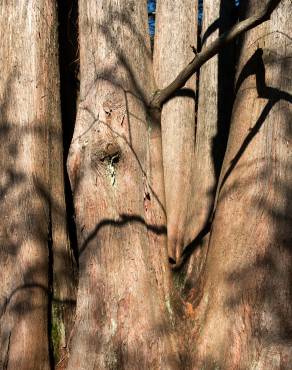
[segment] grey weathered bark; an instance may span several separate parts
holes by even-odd
[[[176,92],[176,96],[172,98],[163,105],[161,115],[163,159],[165,186],[168,236],[168,250],[169,256],[174,263],[179,263],[183,248],[191,241],[191,234],[193,227],[193,200],[194,196],[193,187],[194,177],[195,115],[195,78],[193,77],[187,83],[185,88]],[[197,13],[196,2],[192,0],[174,2],[170,0],[157,2],[155,43],[154,52],[154,70],[158,88],[162,89],[170,83],[173,78],[194,55],[190,46],[197,44]]]
[[[68,161],[68,169],[74,197],[79,246],[79,280],[76,321],[68,369],[175,369],[181,367],[173,335],[174,315],[172,304],[166,247],[166,231],[160,145],[160,128],[151,113],[146,111],[145,102],[149,100],[151,92],[155,89],[152,69],[150,45],[148,34],[146,1],[120,0],[86,1],[79,1],[80,60],[80,99],[75,130]]]
[[[292,264],[291,245],[292,178],[291,131],[290,125],[291,121],[292,86],[290,77],[292,72],[291,53],[291,23],[289,17],[292,9],[290,0],[283,0],[272,16],[270,21],[247,33],[244,38],[239,62],[236,86],[236,98],[234,106],[230,134],[219,185],[219,191],[205,271],[203,296],[199,305],[196,309],[197,325],[196,338],[196,360],[194,368],[253,369],[289,369],[292,360],[291,339],[291,268]],[[246,5],[248,15],[253,14],[262,6],[262,1],[249,1]]]
[[[1,267],[0,277],[1,281],[0,299],[1,307],[0,330],[1,349],[0,354],[0,368],[11,369],[49,369],[49,330],[50,302],[52,295],[53,272],[49,266],[54,262],[54,294],[60,304],[72,299],[72,289],[66,284],[71,281],[70,270],[62,264],[69,259],[63,187],[62,142],[59,93],[59,83],[57,29],[55,2],[45,0],[31,1],[2,1],[0,12],[0,34],[1,39],[0,54],[1,76],[0,90],[1,110],[1,176],[0,207],[2,216],[0,257]]]

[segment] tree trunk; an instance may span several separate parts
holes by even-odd
[[[60,114],[57,25],[55,2],[46,0],[31,1],[2,1],[0,15],[1,44],[0,49],[1,80],[0,87],[1,111],[1,173],[0,206],[2,216],[0,257],[1,265],[1,282],[0,299],[1,307],[0,336],[1,340],[0,367],[7,369],[50,369],[49,342],[52,293],[57,304],[62,307],[72,301],[72,278],[69,264],[70,256],[67,238],[63,183],[62,139]],[[63,324],[64,318],[59,317],[58,326]],[[62,334],[56,325],[59,340]]]
[[[146,2],[129,0],[99,1],[81,0],[79,4],[80,75],[81,79],[80,94],[76,125],[68,159],[68,169],[74,197],[79,248],[79,280],[76,321],[68,369],[180,369],[180,362],[175,345],[173,333],[174,320],[166,248],[166,231],[160,145],[160,128],[152,112],[147,112],[145,106],[154,90],[150,45],[148,33]]]
[[[214,162],[213,149],[214,139],[218,133],[218,54],[201,67],[199,75],[198,104],[198,108],[196,126],[195,151],[193,172],[195,176],[192,184],[194,193],[193,200],[193,226],[191,232],[193,244],[188,247],[191,251],[190,259],[188,263],[186,277],[183,287],[183,291],[187,296],[188,300],[193,303],[200,299],[200,278],[208,247],[210,223],[213,209],[217,181]],[[219,33],[220,1],[205,0],[203,6],[203,16],[201,34],[202,47],[211,42],[218,37]],[[180,273],[184,274],[185,270]]]
[[[291,118],[292,86],[290,77],[292,72],[291,53],[291,23],[289,17],[291,13],[291,1],[283,0],[272,15],[271,20],[246,34],[243,41],[239,62],[236,87],[236,96],[233,111],[230,135],[219,183],[218,197],[204,277],[204,294],[196,311],[197,323],[194,332],[196,339],[196,360],[195,369],[212,369],[216,368],[229,369],[288,369],[292,362],[291,342],[292,338],[291,321],[292,317],[291,286],[292,259],[291,252],[292,171],[291,138]],[[247,2],[247,14],[252,15],[263,5],[261,0]]]
[[[193,204],[194,194],[193,189],[194,175],[195,117],[195,77],[192,77],[183,89],[179,90],[176,95],[163,105],[161,116],[163,156],[166,202],[168,239],[168,253],[172,264],[180,264],[181,254],[185,246],[191,242],[194,223],[194,211]],[[194,56],[191,45],[196,47],[197,39],[197,2],[193,0],[182,0],[174,2],[170,0],[162,0],[157,3],[156,29],[154,55],[154,63],[155,75],[158,86],[161,89],[168,85],[181,70]]]
[[[193,227],[191,231],[192,243],[184,250],[185,258],[190,257],[186,267],[180,273],[186,277],[183,286],[183,292],[194,305],[200,298],[201,292],[201,278],[207,252],[210,232],[210,226],[212,221],[215,197],[220,171],[224,156],[229,129],[231,108],[233,100],[234,68],[234,45],[232,44],[220,52],[200,68],[199,76],[198,107],[196,126],[194,172],[193,190],[194,194],[193,203]],[[220,35],[232,27],[234,23],[234,6],[230,0],[205,0],[203,6],[203,15],[200,40],[202,50]]]

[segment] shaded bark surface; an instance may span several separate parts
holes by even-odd
[[[57,140],[51,140],[50,165],[51,205],[51,221],[52,257],[53,271],[52,278],[53,292],[51,312],[51,335],[54,353],[55,365],[65,366],[68,356],[68,348],[75,316],[77,273],[76,259],[74,254],[76,247],[76,240],[75,229],[72,225],[73,221],[71,192],[67,173],[64,171],[65,159],[68,155],[69,143],[73,133],[74,123],[74,114],[76,110],[76,78],[73,71],[73,61],[78,57],[74,53],[78,46],[76,37],[77,0],[69,0],[65,2],[56,1],[58,16],[56,20],[56,26],[58,26],[58,41],[56,53],[60,67],[60,76],[56,75],[58,83],[57,99],[61,94],[61,100],[56,108],[58,117],[57,121],[52,123],[57,134]]]
[[[86,1],[79,1],[80,59],[81,86],[76,125],[68,159],[68,170],[73,191],[79,247],[79,280],[77,304],[77,314],[68,369],[180,369],[180,361],[175,344],[173,333],[174,320],[166,248],[166,231],[160,143],[160,129],[152,113],[146,111],[145,104],[154,88],[150,44],[147,34],[147,14],[146,1]]]
[[[0,230],[1,236],[0,256],[1,268],[0,277],[1,281],[0,296],[1,311],[0,326],[0,367],[7,369],[38,369],[42,370],[50,368],[49,343],[51,316],[50,306],[54,297],[62,312],[68,301],[72,300],[70,257],[67,237],[63,181],[62,142],[61,121],[60,116],[57,26],[55,2],[43,0],[31,1],[2,1],[0,12],[0,28],[1,36],[0,56],[1,76],[0,89],[1,171],[0,206],[2,217]],[[65,328],[64,319],[60,313],[57,324],[64,328],[58,334],[58,347],[64,339]]]
[[[183,248],[191,242],[194,223],[194,209],[193,205],[194,195],[193,186],[195,175],[194,171],[195,135],[195,79],[193,76],[183,89],[178,90],[176,94],[162,106],[161,116],[163,158],[167,218],[168,244],[168,253],[172,263],[179,263]],[[192,0],[174,2],[170,0],[157,1],[155,42],[154,53],[154,69],[156,81],[159,89],[165,88],[181,70],[194,56],[191,45],[196,47],[197,39],[197,27],[196,23],[197,17],[196,2]]]
[[[233,111],[230,135],[219,183],[218,197],[204,277],[204,294],[197,311],[197,325],[194,329],[194,335],[197,339],[195,369],[205,368],[242,369],[288,369],[291,364],[291,332],[291,268],[292,264],[291,241],[292,181],[291,144],[291,105],[292,101],[291,68],[291,23],[289,19],[291,12],[291,2],[283,0],[272,16],[271,20],[246,34],[243,41],[239,62],[236,86],[236,97]],[[262,6],[262,1],[249,1],[246,7],[247,16],[253,14]]]

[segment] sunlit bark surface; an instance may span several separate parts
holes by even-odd
[[[292,86],[290,77],[292,72],[291,53],[291,1],[284,0],[272,15],[271,20],[246,34],[243,40],[239,63],[237,71],[236,95],[227,150],[220,179],[219,192],[205,272],[204,294],[197,312],[198,325],[194,335],[197,339],[197,361],[193,368],[254,369],[290,369],[292,359],[291,342],[291,274],[292,258],[291,254],[292,168],[291,141],[291,118]],[[242,5],[242,16],[245,7],[247,15],[254,14],[261,5],[263,1],[251,1]]]
[[[194,191],[193,186],[195,175],[194,171],[195,135],[195,79],[193,76],[187,83],[185,88],[178,91],[176,95],[163,105],[161,116],[163,156],[168,236],[168,253],[173,263],[179,263],[184,246],[190,244],[194,222]],[[156,81],[159,89],[165,88],[181,70],[194,56],[191,46],[197,46],[197,11],[196,2],[192,0],[182,0],[174,2],[170,0],[162,0],[157,2],[157,12],[154,57],[154,69]]]
[[[234,68],[234,45],[230,45],[224,49],[200,68],[199,74],[198,105],[196,128],[193,191],[194,195],[193,206],[193,226],[190,232],[192,243],[184,250],[185,258],[189,258],[185,267],[186,273],[184,288],[184,292],[193,303],[199,299],[201,294],[202,273],[207,252],[217,186],[225,151],[229,128],[231,111],[233,100]],[[202,51],[221,35],[232,27],[234,20],[234,4],[228,0],[219,1],[205,0],[200,38],[201,47]]]
[[[160,131],[153,117],[146,111],[145,104],[154,88],[148,30],[146,1],[89,1],[81,0],[79,4],[80,56],[80,68],[81,86],[77,120],[68,163],[71,185],[73,190],[79,246],[79,282],[77,304],[77,314],[68,369],[180,369],[180,362],[173,337],[174,313],[172,307],[172,298],[169,293],[169,278],[166,248],[166,230],[160,147]]]

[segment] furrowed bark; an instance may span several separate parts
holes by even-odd
[[[0,12],[0,31],[1,35],[0,58],[1,73],[0,92],[1,116],[0,120],[1,136],[1,174],[0,207],[2,218],[0,231],[1,239],[0,256],[1,268],[0,277],[1,281],[0,296],[1,311],[0,326],[1,349],[0,354],[0,367],[5,369],[42,370],[50,368],[49,351],[49,316],[52,278],[49,265],[52,254],[51,237],[55,240],[55,227],[54,210],[65,211],[60,203],[61,185],[50,180],[50,176],[63,176],[60,165],[53,165],[51,161],[62,161],[60,150],[62,144],[60,128],[61,124],[59,112],[59,80],[57,58],[57,24],[55,3],[47,0],[12,1],[2,1]],[[52,191],[56,192],[57,199]]]
[[[291,235],[292,189],[291,120],[292,86],[290,77],[292,72],[291,27],[290,16],[292,8],[291,1],[284,0],[272,15],[271,20],[245,35],[240,56],[236,86],[236,96],[227,150],[219,183],[219,192],[205,272],[204,294],[197,312],[197,329],[193,332],[196,339],[196,362],[193,369],[212,369],[216,368],[229,369],[289,369],[292,362],[291,337],[291,274],[292,270]],[[263,1],[251,1],[246,4],[248,14],[254,14]]]
[[[76,264],[71,247],[67,227],[66,204],[65,205],[64,186],[63,147],[59,94],[59,84],[55,86],[58,87],[55,92],[56,102],[56,119],[51,122],[52,131],[55,135],[51,135],[49,148],[50,150],[49,157],[45,160],[49,163],[50,169],[49,183],[50,194],[46,193],[45,189],[40,188],[41,193],[46,197],[47,196],[50,203],[50,215],[51,235],[50,235],[52,246],[52,259],[50,260],[52,271],[52,295],[51,318],[51,337],[54,353],[54,357],[56,365],[62,359],[63,364],[68,354],[68,346],[74,319],[76,299]],[[59,81],[58,73],[55,78]]]
[[[205,48],[193,58],[189,64],[185,67],[169,85],[156,92],[149,105],[153,108],[160,109],[164,103],[170,99],[175,92],[182,88],[195,72],[198,71],[201,66],[214,56],[224,47],[235,40],[235,39],[249,30],[268,20],[271,14],[281,1],[282,0],[271,0],[265,7],[263,10],[258,13],[239,23],[230,30],[212,42],[209,46]]]
[[[160,144],[160,129],[151,112],[146,111],[146,103],[154,87],[148,31],[146,2],[127,0],[83,1],[79,1],[80,56],[80,73],[81,81],[80,100],[75,130],[68,161],[68,170],[73,191],[79,247],[79,282],[77,304],[77,314],[68,369],[180,369],[180,362],[174,340],[173,331],[174,319],[166,250],[166,232]]]
[[[64,113],[74,112],[74,108],[64,109],[62,117],[61,114],[60,89],[61,91],[59,71],[56,71],[55,78],[58,83],[55,95],[57,104],[55,109],[57,119],[51,122],[54,134],[50,139],[50,154],[47,160],[50,167],[50,195],[50,211],[52,254],[50,263],[52,263],[52,296],[51,319],[51,339],[53,347],[55,364],[65,365],[68,355],[68,347],[74,319],[76,298],[76,286],[77,274],[76,263],[70,241],[67,223],[67,215],[65,197],[64,191],[65,187],[64,180],[64,150],[66,152],[66,141],[63,140],[62,130],[62,118],[66,121],[63,123],[66,136],[70,136],[71,128],[67,127],[67,119],[70,123],[70,117],[64,117]],[[59,18],[56,19],[56,32],[58,23],[65,23],[61,27],[66,27],[66,35],[68,38],[68,14],[72,11],[73,3],[67,2],[67,4],[58,3]],[[55,61],[57,67],[58,65],[58,57],[64,64],[64,53],[68,52],[68,45],[64,45],[62,38],[58,44],[56,39],[55,52]],[[70,100],[64,91],[64,77],[63,80],[62,93],[63,105],[69,105]],[[60,50],[61,56],[56,51],[60,49],[64,50]],[[61,70],[61,75],[64,70],[63,64]],[[74,96],[74,92],[70,90],[70,94]],[[61,37],[64,35],[59,31]]]
[[[192,221],[193,203],[194,161],[195,129],[195,79],[191,78],[184,89],[177,91],[176,96],[163,105],[161,115],[163,159],[165,186],[167,218],[168,242],[168,253],[172,263],[179,263],[182,250],[191,240],[190,233],[193,226]],[[197,40],[196,29],[197,10],[194,0],[174,2],[170,0],[158,1],[156,15],[156,27],[154,57],[154,68],[156,80],[159,88],[163,89],[181,69],[193,54],[190,45],[195,45]]]

